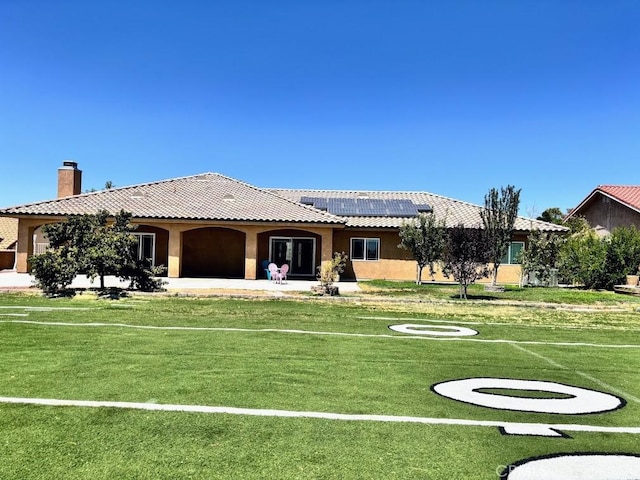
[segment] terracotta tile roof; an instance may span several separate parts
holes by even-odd
[[[480,213],[484,207],[438,195],[426,192],[371,191],[300,190],[290,189],[269,189],[279,195],[297,202],[303,197],[346,198],[360,198],[365,197],[373,199],[389,200],[393,199],[400,200],[410,200],[415,204],[431,206],[436,217],[446,219],[447,226],[454,226],[461,223],[467,226],[474,227],[482,224]],[[378,216],[350,216],[345,218],[347,227],[384,228],[397,228],[410,218]],[[567,231],[567,227],[524,217],[517,217],[515,225],[515,231],[527,232],[535,229],[560,232]]]
[[[640,186],[624,185],[599,185],[573,209],[565,216],[565,221],[572,217],[581,215],[582,211],[596,199],[601,195],[611,198],[618,202],[635,211],[640,212]]]
[[[634,209],[640,212],[640,186],[608,185],[600,185],[596,188],[603,193],[615,199],[629,207]]]
[[[203,174],[82,194],[70,197],[18,206],[0,210],[1,215],[78,215],[96,212],[101,209],[114,213],[122,209],[132,213],[134,218],[182,219],[196,220],[290,222],[336,224],[345,224],[341,218],[305,205],[302,205],[274,193],[216,173]]]
[[[14,218],[0,217],[0,250],[9,250],[14,249],[18,236],[18,220]]]

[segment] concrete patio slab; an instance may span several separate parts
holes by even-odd
[[[264,279],[255,280],[208,278],[164,278],[167,283],[164,287],[167,291],[173,291],[236,290],[282,292],[309,292],[312,285],[318,285],[318,281],[294,280],[287,280],[281,284]],[[33,287],[35,278],[29,274],[19,273],[9,270],[2,270],[0,274],[0,289],[19,289]],[[71,284],[71,288],[95,288],[99,286],[98,278],[92,284],[84,275],[80,275]],[[111,287],[128,288],[129,281],[120,281],[117,277],[109,276],[105,278],[105,287]],[[339,287],[340,292],[360,292],[357,282],[339,282],[334,285]]]

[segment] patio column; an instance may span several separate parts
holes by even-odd
[[[169,278],[179,278],[181,275],[181,266],[182,244],[182,229],[174,224],[168,227],[169,234],[168,245],[168,270],[167,274]]]
[[[245,233],[245,267],[244,278],[248,280],[256,280],[257,268],[258,236],[255,228],[248,228]]]
[[[321,234],[321,240],[322,244],[321,251],[321,263],[330,262],[333,257],[333,229],[325,229]]]
[[[30,273],[30,267],[28,259],[33,253],[33,238],[35,227],[37,226],[25,219],[18,219],[18,238],[16,250],[16,271],[19,273]]]

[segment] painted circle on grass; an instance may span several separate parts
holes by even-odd
[[[638,480],[640,473],[640,456],[633,454],[587,453],[572,453],[568,454],[559,454],[523,460],[507,467],[498,478],[512,480],[582,480],[586,479],[597,480]]]
[[[478,335],[477,331],[469,328],[456,326],[430,325],[418,324],[403,324],[399,325],[390,325],[388,328],[394,331],[401,333],[420,335],[443,336],[469,336]]]
[[[584,388],[571,386],[555,382],[543,381],[480,377],[448,381],[436,384],[431,387],[435,393],[448,398],[466,403],[495,409],[542,413],[565,414],[584,414],[597,413],[615,410],[624,406],[626,402],[622,399],[614,395]],[[526,392],[543,392],[559,394],[565,398],[536,398],[494,393],[480,392],[484,389],[492,389],[515,390]]]

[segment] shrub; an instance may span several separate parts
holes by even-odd
[[[61,251],[53,250],[49,250],[41,254],[30,257],[30,261],[32,266],[32,272],[36,280],[36,286],[42,289],[44,294],[48,296],[54,296],[59,295],[65,291],[72,282],[77,274],[78,269],[77,265],[72,256],[63,254]]]

